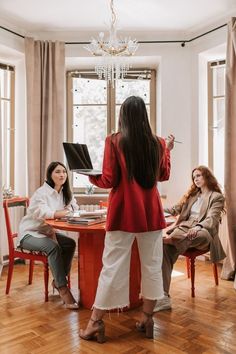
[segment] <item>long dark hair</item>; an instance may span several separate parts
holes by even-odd
[[[140,186],[146,189],[152,188],[157,181],[159,172],[159,167],[162,154],[163,153],[161,143],[152,133],[148,118],[146,107],[142,98],[135,96],[131,96],[123,102],[120,110],[119,123],[119,130],[121,134],[120,147],[123,152],[125,158],[128,175],[129,180],[135,179]]]
[[[66,170],[67,176],[65,183],[63,184],[63,188],[62,190],[63,194],[63,198],[65,205],[67,205],[71,202],[72,198],[72,193],[70,187],[67,169],[64,164],[58,161],[52,161],[47,168],[46,177],[46,181],[53,189],[55,186],[55,184],[52,179],[52,173],[58,165],[60,165]]]
[[[210,169],[208,167],[204,166],[200,165],[202,166],[195,167],[192,171],[191,177],[192,179],[192,184],[190,188],[187,192],[183,197],[180,202],[181,203],[183,204],[184,203],[189,199],[189,197],[194,196],[200,191],[200,187],[199,189],[194,182],[194,178],[193,175],[196,170],[199,170],[201,173],[204,179],[205,183],[207,187],[210,191],[215,191],[219,193],[223,194],[221,189],[217,180]]]

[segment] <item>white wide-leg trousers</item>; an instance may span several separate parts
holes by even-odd
[[[105,245],[103,253],[103,267],[99,279],[95,301],[93,307],[100,309],[107,310],[129,306],[129,290],[130,268],[131,248],[135,238],[137,239],[139,253],[141,265],[141,297],[152,300],[156,300],[161,299],[164,295],[163,291],[162,268],[163,248],[162,231],[156,231],[140,233],[132,233],[120,231],[107,231],[105,239]]]

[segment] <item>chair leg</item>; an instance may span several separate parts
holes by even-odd
[[[195,258],[190,258],[190,266],[191,270],[190,268],[191,274],[191,296],[194,297],[195,297]]]
[[[68,274],[67,279],[68,284],[68,288],[71,289],[71,283],[70,274]]]
[[[78,249],[77,247],[78,251],[78,255],[77,258],[78,256],[77,267],[77,274],[78,274],[77,278],[78,292],[80,297],[80,246],[79,237],[78,239]]]
[[[187,273],[187,277],[190,278],[190,261],[189,257],[185,257],[186,259],[186,263]]]
[[[14,257],[13,259],[9,259],[8,274],[7,279],[6,290],[6,294],[9,294],[10,290],[11,282],[13,273],[14,261]]]
[[[218,273],[217,264],[215,263],[213,263],[213,272],[215,281],[215,285],[218,286],[219,283],[218,278]]]
[[[48,263],[44,263],[44,277],[45,293],[45,302],[48,302],[48,286],[49,276],[49,272]]]
[[[34,264],[34,260],[30,260],[29,269],[29,278],[28,283],[29,285],[32,284],[33,276]]]

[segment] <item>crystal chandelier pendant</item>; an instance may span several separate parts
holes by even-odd
[[[130,37],[126,37],[123,39],[117,37],[116,22],[116,16],[114,10],[113,0],[110,1],[111,15],[111,26],[109,32],[109,40],[104,39],[104,34],[102,31],[99,35],[98,39],[92,38],[91,43],[84,47],[87,50],[94,56],[100,57],[102,58],[98,58],[98,62],[95,67],[95,70],[99,78],[100,79],[104,79],[111,83],[114,88],[115,80],[119,79],[123,79],[126,75],[131,65],[127,59],[135,53],[138,47],[138,43],[135,38],[133,41]]]

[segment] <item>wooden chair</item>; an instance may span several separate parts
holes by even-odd
[[[17,233],[13,233],[10,219],[9,210],[10,207],[22,206],[26,209],[29,203],[29,198],[10,198],[12,199],[7,199],[3,201],[3,205],[4,209],[6,226],[7,232],[9,251],[9,263],[7,281],[6,290],[6,294],[9,294],[10,290],[11,282],[13,273],[14,261],[16,258],[21,259],[28,260],[30,261],[29,266],[29,273],[28,284],[32,284],[33,277],[34,261],[41,261],[44,265],[44,275],[45,297],[45,302],[49,301],[48,300],[48,281],[49,277],[48,260],[46,255],[40,252],[31,252],[18,247],[16,249],[14,244],[14,240],[17,236]]]
[[[187,272],[188,279],[189,277],[191,280],[191,296],[194,297],[195,297],[195,261],[196,257],[204,254],[208,252],[209,250],[210,249],[204,250],[199,250],[195,248],[190,248],[183,254],[186,258]],[[218,279],[218,275],[217,264],[215,263],[212,264],[213,268],[213,273],[215,281],[215,282],[216,287],[219,283]]]

